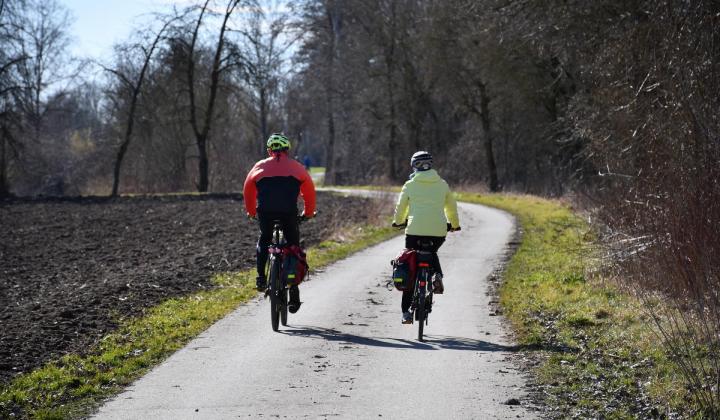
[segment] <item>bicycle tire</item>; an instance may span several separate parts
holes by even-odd
[[[288,287],[283,287],[280,293],[280,321],[283,326],[287,326],[288,312]]]
[[[270,304],[271,312],[271,324],[273,331],[277,332],[279,328],[280,314],[280,302],[278,290],[279,288],[279,275],[278,264],[275,258],[273,256],[270,267],[270,294],[271,306]]]
[[[426,301],[425,290],[418,290],[417,295],[417,304],[416,313],[418,324],[418,341],[422,342],[424,340],[423,336],[424,332],[424,327],[426,318],[425,307]],[[421,270],[418,274],[419,278],[424,281],[427,281],[427,270]],[[418,282],[418,287],[420,287],[420,282]]]

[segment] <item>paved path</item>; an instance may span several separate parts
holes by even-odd
[[[463,232],[449,235],[440,253],[446,280],[446,294],[437,297],[423,343],[416,341],[416,325],[409,326],[400,324],[400,292],[386,290],[384,284],[390,273],[389,261],[402,247],[403,239],[399,237],[366,250],[327,268],[301,287],[304,304],[299,313],[290,316],[288,327],[277,333],[271,331],[268,300],[255,299],[216,324],[100,409],[97,419],[315,418],[456,419],[533,418],[535,413],[524,407],[503,404],[510,398],[524,399],[524,379],[512,361],[511,349],[501,317],[491,315],[487,278],[499,262],[513,231],[513,220],[506,213],[476,205],[460,204]]]

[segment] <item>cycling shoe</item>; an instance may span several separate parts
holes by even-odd
[[[293,314],[298,311],[302,303],[300,300],[299,289],[297,285],[289,287],[289,294],[288,311]]]

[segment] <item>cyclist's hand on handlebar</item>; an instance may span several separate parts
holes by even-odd
[[[453,228],[451,224],[452,223],[447,223],[447,231],[450,232],[456,232],[461,230],[461,228],[459,225],[457,228]]]
[[[310,219],[315,217],[317,214],[317,212],[315,212],[309,216],[307,215],[303,212],[299,217],[298,215],[298,220],[301,222],[306,221]]]

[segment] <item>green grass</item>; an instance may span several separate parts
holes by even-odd
[[[0,391],[0,418],[10,418],[12,413],[20,413],[20,417],[44,419],[61,419],[82,417],[91,411],[100,400],[116,393],[191,340],[215,322],[229,313],[239,305],[257,294],[254,288],[254,270],[236,273],[224,273],[216,275],[213,280],[217,287],[212,290],[199,292],[188,296],[170,299],[148,310],[144,316],[127,321],[115,332],[103,338],[98,346],[86,355],[71,354],[49,363],[34,371],[17,377]],[[309,265],[314,268],[319,268],[399,233],[393,229],[373,227],[359,227],[348,233],[346,242],[326,241],[308,250]]]
[[[668,411],[690,413],[695,412],[687,400],[687,392],[677,368],[664,354],[651,325],[637,301],[609,283],[587,274],[593,269],[595,237],[590,227],[567,205],[560,202],[529,196],[491,194],[484,195],[460,193],[458,200],[488,205],[505,210],[516,216],[522,227],[522,242],[505,270],[499,298],[504,312],[514,326],[520,344],[529,351],[538,352],[541,363],[536,370],[536,377],[544,392],[544,402],[561,417],[602,418],[617,418],[657,417]]]
[[[325,167],[317,167],[311,166],[310,169],[310,173],[313,174],[324,174],[325,172]]]

